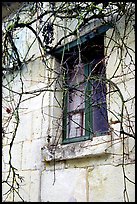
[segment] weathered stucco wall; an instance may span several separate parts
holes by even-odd
[[[41,185],[42,189],[41,193],[42,201],[59,202],[118,202],[123,202],[123,189],[122,187],[124,183],[123,179],[122,168],[121,166],[115,166],[110,162],[109,158],[102,156],[98,157],[73,160],[69,160],[60,164],[56,164],[56,170],[54,176],[54,170],[49,169],[48,164],[42,175],[42,181]],[[128,175],[130,179],[134,179],[134,166],[127,166]],[[129,190],[129,195],[133,203],[134,201],[135,192],[131,185],[128,184]]]
[[[21,74],[23,78],[23,87],[25,91],[32,91],[45,88],[46,92],[39,92],[38,96],[35,97],[31,94],[24,95],[20,108],[20,120],[12,152],[12,161],[14,165],[18,170],[20,175],[24,177],[24,180],[21,185],[20,192],[23,198],[27,202],[124,202],[123,193],[125,187],[122,163],[122,158],[123,138],[120,138],[114,134],[110,135],[106,135],[99,138],[93,138],[93,141],[89,141],[84,143],[71,144],[62,146],[58,144],[57,154],[52,156],[47,148],[47,139],[48,135],[52,135],[51,144],[54,140],[57,125],[56,120],[51,116],[55,116],[61,117],[60,108],[57,107],[54,100],[54,94],[51,90],[56,85],[49,86],[52,80],[49,80],[53,74],[41,61],[37,43],[35,42],[30,51],[30,58],[35,51],[36,60],[23,66]],[[125,169],[126,174],[129,179],[134,180],[135,175],[134,162],[134,152],[131,150],[134,145],[134,139],[128,137],[126,148],[128,155],[126,162]],[[3,141],[3,155],[2,162],[3,178],[8,174],[8,153],[10,138],[10,133]],[[117,81],[119,88],[124,94],[125,100],[135,92],[134,85],[134,79],[131,80],[125,79],[127,84],[126,90],[121,81]],[[118,56],[115,50],[108,61],[107,68],[107,74],[110,78],[114,71],[114,68],[118,62]],[[135,202],[135,193],[134,184],[127,181],[127,187],[129,196],[131,202]],[[14,91],[20,91],[22,82],[20,76],[17,72],[17,76],[10,85],[14,87]],[[23,30],[23,43],[30,44],[34,38],[30,38],[31,34],[27,30]],[[54,69],[59,67],[57,62],[49,56],[46,57],[50,58],[48,66]],[[113,109],[110,109],[119,111],[119,106],[122,102],[115,103],[112,99],[109,105]],[[132,35],[128,42],[128,43],[134,50],[134,34],[132,31]],[[134,113],[134,107],[129,100],[127,107],[133,115]],[[115,130],[119,129],[119,124],[110,123],[111,127]],[[8,116],[5,110],[3,110],[3,123]],[[115,120],[111,114],[109,114],[109,122]],[[61,91],[57,96],[61,101]],[[8,189],[3,186],[3,187],[3,194]],[[113,99],[117,100],[117,95],[113,95]],[[58,137],[60,137],[61,130],[59,130]],[[20,201],[18,195],[15,200]],[[108,36],[112,31],[111,30],[107,32]],[[106,37],[105,41],[106,45],[108,41]],[[22,54],[26,52],[22,48]],[[49,92],[47,89],[48,85],[50,90]],[[17,99],[18,95],[15,95],[15,99]],[[13,128],[11,125],[9,131]],[[13,199],[10,196],[8,200]],[[6,76],[10,79],[11,76]],[[58,38],[60,35],[58,32]],[[110,45],[110,51],[112,45]],[[24,100],[29,98],[29,100]]]

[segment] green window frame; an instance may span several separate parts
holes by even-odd
[[[62,144],[66,144],[71,143],[84,141],[88,140],[92,140],[94,134],[93,131],[93,117],[92,108],[93,110],[91,94],[92,90],[92,81],[91,79],[86,83],[85,94],[85,125],[84,123],[85,134],[77,137],[74,134],[74,137],[68,138],[67,137],[67,118],[68,112],[67,108],[68,100],[68,89],[69,88],[65,87],[63,105],[64,109],[63,114],[63,131],[62,129],[63,137]],[[62,54],[63,52],[63,54],[71,49],[75,49],[78,45],[81,45],[88,41],[86,40],[90,40],[94,41],[94,38],[103,34],[109,29],[112,27],[109,25],[104,25],[102,26],[101,26],[96,29],[96,33],[93,31],[92,31],[76,40],[65,45],[55,50],[55,57],[61,60]],[[88,77],[92,69],[92,66],[88,63],[84,63],[84,73],[85,77]],[[97,135],[101,135],[107,133],[105,132],[101,132]],[[67,81],[67,73],[65,76]]]

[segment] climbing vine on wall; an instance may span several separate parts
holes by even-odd
[[[47,62],[47,56],[54,56],[54,51],[71,37],[79,38],[79,34],[93,21],[98,20],[104,25],[110,24],[113,29],[112,36],[107,38],[107,44],[105,48],[106,52],[105,60],[107,64],[114,50],[116,50],[118,61],[115,71],[110,79],[104,79],[109,88],[108,91],[108,95],[111,94],[116,93],[121,102],[120,114],[109,109],[110,113],[115,116],[116,120],[111,122],[112,125],[117,122],[120,123],[120,127],[119,132],[113,133],[124,139],[123,140],[123,145],[122,164],[124,180],[124,188],[123,192],[124,196],[124,201],[130,201],[130,200],[126,183],[128,181],[135,183],[127,177],[125,169],[125,163],[127,155],[125,152],[125,138],[134,138],[135,133],[134,130],[134,125],[135,119],[128,109],[126,104],[130,101],[133,107],[134,105],[134,96],[130,96],[128,92],[128,98],[125,99],[124,95],[115,82],[118,77],[120,77],[126,90],[126,76],[129,76],[130,80],[134,79],[135,64],[134,57],[135,52],[134,49],[126,44],[127,40],[132,32],[134,31],[134,25],[135,5],[131,2],[110,2],[106,3],[84,2],[29,2],[25,2],[16,13],[3,20],[2,39],[2,83],[3,93],[2,97],[3,103],[3,114],[2,131],[3,145],[6,138],[8,141],[9,147],[8,152],[9,158],[7,163],[8,169],[6,177],[3,181],[3,185],[7,185],[8,189],[3,196],[5,202],[11,194],[13,202],[14,201],[16,193],[22,201],[24,201],[20,192],[20,188],[23,178],[14,166],[12,162],[12,150],[16,136],[20,120],[20,105],[24,99],[21,99],[26,95],[32,95],[27,100],[31,98],[36,97],[42,92],[49,91],[49,88],[52,87],[53,82],[49,83],[48,87],[31,91],[25,91],[22,72],[23,67],[26,66],[30,62],[35,60],[35,56],[27,57],[33,43],[37,41],[39,46],[38,48],[41,54],[41,59],[44,64],[45,68],[51,70]],[[31,45],[29,45],[25,56],[21,55],[21,51],[18,47],[17,42],[19,34],[24,29],[28,30],[34,35],[34,40]],[[123,34],[122,36],[117,28],[117,22],[122,19],[124,19],[124,27]],[[20,91],[16,91],[12,87],[17,76],[19,76],[20,86]],[[64,79],[64,72],[62,68],[61,73],[57,73],[54,82],[58,85],[61,78]],[[75,27],[73,29],[69,28],[65,22],[70,22],[75,23]],[[80,67],[81,61],[81,49],[78,45],[79,54],[78,59],[78,64]],[[57,42],[57,31],[63,33]],[[120,68],[122,71],[120,76],[117,74]],[[109,47],[112,42],[115,45],[110,49]],[[129,58],[127,63],[124,62],[125,57]],[[61,63],[63,64],[64,56],[62,55]],[[126,31],[130,24],[130,31]],[[56,90],[51,89],[54,93]],[[126,116],[125,118],[124,112],[126,112]]]

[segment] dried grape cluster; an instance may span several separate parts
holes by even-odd
[[[53,23],[49,22],[44,26],[42,33],[42,34],[44,38],[43,42],[47,45],[52,43],[53,39],[54,41],[54,36],[53,38],[54,34]]]

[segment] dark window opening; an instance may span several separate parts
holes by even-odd
[[[90,139],[94,136],[105,134],[108,130],[108,121],[107,110],[106,95],[107,89],[106,91],[105,75],[106,71],[104,61],[104,35],[102,34],[88,40],[79,46],[75,46],[70,49],[65,50],[63,64],[65,68],[65,89],[64,100],[63,111],[64,109],[63,124],[63,143],[67,143],[71,142],[82,141]],[[59,57],[61,61],[61,55],[58,55],[58,59]]]

